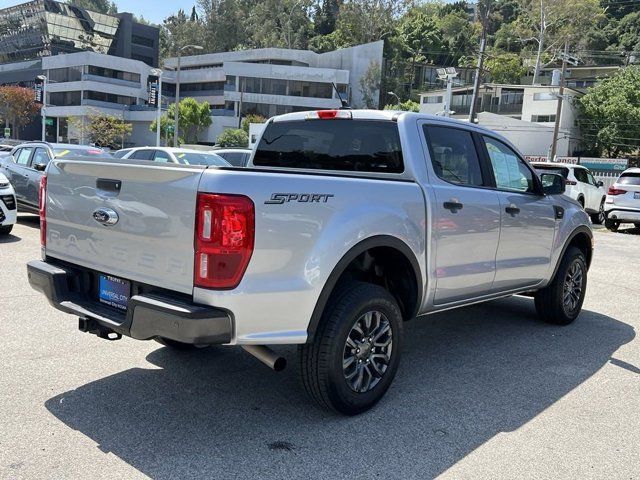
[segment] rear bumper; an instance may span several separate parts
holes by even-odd
[[[605,211],[605,216],[607,219],[614,220],[622,222],[640,222],[640,209],[632,208],[625,208],[621,207],[609,206]]]
[[[83,279],[82,273],[43,261],[32,261],[27,264],[28,277],[31,287],[44,294],[52,306],[59,310],[87,320],[92,320],[105,329],[137,339],[144,340],[162,337],[189,344],[222,344],[231,342],[233,326],[230,314],[224,310],[192,303],[166,294],[153,292],[135,295],[130,298],[127,311],[120,312],[110,307],[101,304],[82,293],[81,283]]]

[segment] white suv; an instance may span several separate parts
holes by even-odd
[[[8,235],[13,228],[13,226],[16,222],[17,213],[16,204],[16,199],[13,187],[12,186],[7,178],[4,174],[0,173],[0,235]]]
[[[635,227],[640,228],[640,168],[629,168],[623,172],[613,185],[609,189],[606,197],[605,210],[605,226],[612,231],[616,231],[619,227],[621,223],[634,223]]]
[[[592,222],[596,224],[602,224],[605,219],[605,202],[606,194],[602,181],[596,181],[590,170],[583,166],[574,164],[566,163],[534,162],[532,164],[539,173],[554,173],[562,175],[566,181],[566,188],[565,195],[570,197],[579,202],[584,209],[591,217]]]

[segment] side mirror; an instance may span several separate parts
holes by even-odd
[[[604,186],[604,182],[602,181],[597,181],[596,185],[599,187],[603,187]]]
[[[44,172],[47,166],[47,164],[45,163],[37,163],[39,164],[35,164],[34,167],[35,170],[40,172]]]
[[[566,184],[565,180],[561,175],[550,173],[542,173],[540,176],[542,182],[543,190],[544,195],[559,195],[564,193],[566,188]]]

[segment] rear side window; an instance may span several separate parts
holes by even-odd
[[[589,181],[586,170],[582,168],[575,168],[574,170],[574,174],[577,180],[583,183],[589,183]]]
[[[345,171],[403,173],[404,168],[397,124],[390,121],[375,121],[340,119],[332,120],[317,120],[282,122],[272,122],[266,128],[255,153],[253,164],[258,166]]]
[[[154,155],[155,151],[150,149],[144,149],[142,150],[138,150],[133,152],[131,156],[129,157],[130,159],[145,160],[153,160]]]
[[[640,185],[640,173],[625,173],[627,174],[622,174],[619,178],[616,183],[626,185]]]
[[[23,148],[20,150],[14,155],[16,163],[20,165],[28,165],[31,154],[33,150],[33,148]]]
[[[242,152],[225,152],[223,153],[219,153],[217,154],[223,158],[233,166],[243,167],[247,164],[245,158],[246,154]]]
[[[424,131],[429,143],[432,165],[437,176],[447,182],[460,185],[479,186],[483,185],[483,181],[480,164],[471,133],[468,131],[446,127],[425,126]]]

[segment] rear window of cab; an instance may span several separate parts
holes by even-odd
[[[403,173],[404,167],[397,123],[387,120],[370,120],[332,119],[327,120],[287,121],[269,123],[264,132],[255,153],[253,163],[256,166],[363,172]]]

